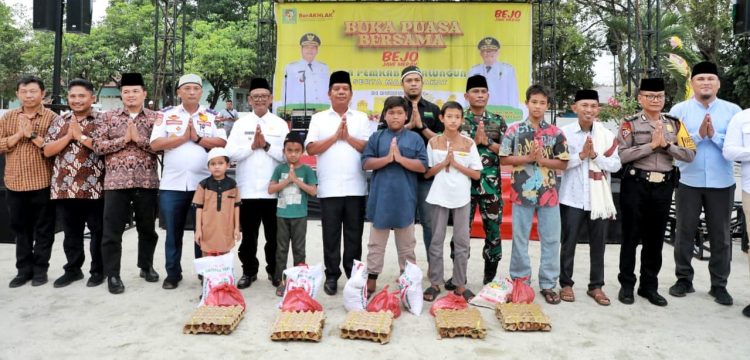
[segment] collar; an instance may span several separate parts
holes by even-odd
[[[98,114],[92,107],[85,119],[94,119]],[[70,119],[75,115],[73,111],[71,111],[62,116],[65,120]]]
[[[33,109],[35,115],[43,115],[45,108],[43,104],[40,104],[40,105]],[[24,109],[23,110],[23,106],[22,106],[17,109],[18,111],[18,113],[23,113]]]
[[[179,112],[183,112],[189,115],[195,115],[203,113],[205,113],[205,109],[204,106],[203,106],[199,104],[199,105],[195,113],[194,114],[190,114],[184,107],[183,104],[181,104],[176,107]]]
[[[236,182],[228,176],[225,175],[224,179],[218,180],[214,179],[213,176],[208,177],[205,184],[206,189],[217,192],[221,192],[229,190],[236,186]]]
[[[330,114],[334,114],[338,117],[340,118],[340,117],[336,111],[331,107],[329,107],[328,111],[330,117]],[[347,110],[345,114],[348,116],[351,115],[353,115],[353,112],[351,108],[347,107]]]
[[[117,113],[123,115],[127,116],[131,115],[130,114],[126,107],[125,109],[124,106],[122,109],[121,107]],[[146,108],[144,107],[142,107],[138,114],[145,114]]]
[[[542,119],[539,124],[539,129],[543,129],[548,127],[550,126],[549,123],[547,123],[545,119]],[[524,124],[530,128],[534,129],[529,118],[527,118],[524,120]],[[579,125],[576,120],[576,125],[580,130],[580,125]]]
[[[702,103],[695,98],[695,95],[689,99],[702,109],[705,109],[710,110],[714,105],[718,103],[719,98],[717,97],[716,97],[709,103],[708,107],[704,107],[703,103]]]

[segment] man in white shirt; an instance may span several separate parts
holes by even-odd
[[[750,222],[747,221],[750,219],[750,109],[747,109],[734,115],[729,123],[724,141],[723,155],[727,160],[741,162],[742,192],[742,201],[746,227],[748,232],[750,232]],[[742,310],[745,316],[750,317],[750,304]]]
[[[561,128],[567,140],[570,157],[562,177],[560,192],[561,232],[560,271],[561,300],[571,302],[575,300],[573,289],[574,282],[572,278],[576,246],[581,230],[587,231],[590,250],[590,278],[587,294],[600,305],[609,305],[610,301],[602,290],[604,283],[604,254],[608,222],[616,216],[610,185],[611,173],[618,171],[621,167],[615,135],[598,122],[599,104],[598,93],[593,90],[578,90],[572,109],[577,115],[578,121]]]
[[[163,116],[154,126],[149,140],[153,151],[164,151],[164,161],[159,190],[159,204],[166,227],[165,254],[167,276],[161,286],[165,289],[176,289],[182,278],[181,260],[184,228],[189,211],[195,211],[191,206],[194,193],[199,182],[210,175],[207,165],[207,151],[215,147],[223,147],[226,143],[226,136],[221,122],[216,120],[216,112],[199,104],[202,94],[202,80],[197,74],[186,74],[179,78],[177,93],[183,104],[163,109]],[[200,258],[200,249],[195,249],[195,256]]]
[[[252,107],[252,112],[236,121],[227,143],[227,151],[231,159],[237,162],[236,179],[242,200],[240,211],[240,221],[243,237],[238,254],[243,267],[243,274],[237,284],[238,289],[248,288],[257,278],[259,263],[256,255],[257,251],[260,224],[263,223],[265,241],[264,252],[267,264],[265,268],[269,279],[276,288],[280,282],[274,279],[276,248],[276,220],[277,194],[268,194],[268,186],[274,170],[283,160],[283,142],[289,130],[287,123],[269,111],[272,98],[269,82],[262,78],[251,79],[248,101]]]
[[[367,114],[348,108],[353,95],[349,73],[340,70],[331,74],[328,93],[332,108],[313,115],[305,143],[308,155],[317,155],[318,196],[320,200],[323,235],[323,244],[326,278],[324,290],[328,295],[334,295],[337,290],[337,281],[341,274],[341,238],[343,225],[343,265],[346,276],[350,276],[354,259],[361,259],[362,247],[362,237],[364,224],[365,196],[367,192],[367,183],[365,173],[362,168],[361,155],[371,132]]]

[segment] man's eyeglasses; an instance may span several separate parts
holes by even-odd
[[[649,101],[661,101],[665,99],[665,96],[663,95],[641,95]]]
[[[266,95],[254,95],[250,96],[251,99],[255,101],[257,101],[266,100],[270,98],[270,95],[268,94],[264,94]]]

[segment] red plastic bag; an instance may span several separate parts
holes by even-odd
[[[435,311],[441,309],[460,310],[468,308],[468,304],[466,300],[460,295],[455,294],[454,292],[450,292],[446,296],[436,299],[430,309],[430,314],[435,317]]]
[[[306,292],[304,288],[293,288],[288,290],[281,306],[281,311],[295,312],[316,311],[323,311],[322,305],[314,299]]]
[[[394,318],[398,318],[401,313],[400,302],[399,298],[400,294],[400,289],[390,293],[388,291],[388,284],[383,289],[374,296],[367,306],[366,310],[369,312],[390,311]]]
[[[223,283],[212,288],[205,300],[205,306],[230,306],[241,305],[245,310],[246,308],[244,297],[236,286],[232,284]]]
[[[524,277],[520,278],[513,279],[513,288],[511,296],[511,303],[525,303],[529,304],[533,302],[535,297],[534,290],[525,282],[529,280],[529,277]]]

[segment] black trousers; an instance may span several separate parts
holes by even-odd
[[[90,231],[90,253],[91,257],[90,274],[103,273],[102,253],[103,221],[104,199],[61,199],[56,201],[58,214],[62,219],[64,235],[63,247],[67,261],[63,268],[65,272],[80,273],[85,260],[84,241],[84,232],[87,224]]]
[[[674,186],[672,182],[652,183],[644,179],[626,175],[622,179],[620,196],[622,227],[622,239],[618,279],[623,288],[633,289],[636,282],[635,269],[637,245],[642,242],[640,277],[640,288],[647,290],[656,290],[658,286],[658,276],[662,263],[662,250],[666,226],[669,214]]]
[[[584,232],[588,234],[590,253],[590,271],[588,289],[590,290],[600,288],[604,285],[604,257],[608,220],[601,219],[591,220],[591,212],[576,208],[560,204],[561,222],[562,226],[561,233],[561,244],[560,259],[561,269],[559,282],[561,286],[574,286],[573,275],[575,252],[578,240]]]
[[[343,227],[343,266],[346,277],[350,277],[354,259],[361,259],[362,251],[362,240],[365,212],[365,196],[347,196],[345,197],[320,198],[324,257],[326,279],[335,280],[341,276],[341,239]]]
[[[152,268],[154,253],[158,239],[155,229],[155,221],[158,211],[158,189],[133,188],[121,190],[105,190],[104,211],[104,227],[102,243],[102,257],[105,275],[110,276],[119,276],[121,267],[122,241],[122,236],[131,214],[134,214],[138,236],[138,255],[137,266],[142,269]]]
[[[46,275],[49,265],[54,238],[55,216],[55,207],[50,198],[50,188],[40,190],[16,192],[8,189],[6,193],[6,199],[9,212],[9,221],[12,234],[15,238],[16,248],[16,267],[19,275],[30,277],[36,275],[40,276]]]
[[[731,241],[729,226],[733,204],[735,186],[724,188],[695,188],[680,183],[676,191],[676,239],[674,248],[675,268],[677,280],[692,284],[694,274],[694,270],[691,263],[693,256],[694,241],[701,211],[704,210],[709,240],[711,254],[708,267],[712,286],[726,287],[728,277],[730,273]]]
[[[277,230],[276,215],[277,199],[242,199],[240,211],[240,224],[242,232],[242,241],[239,248],[238,255],[243,267],[243,274],[250,276],[257,276],[259,269],[259,261],[257,257],[257,251],[260,225],[262,221],[265,240],[264,251],[266,262],[265,272],[271,276],[274,275],[276,266]]]

